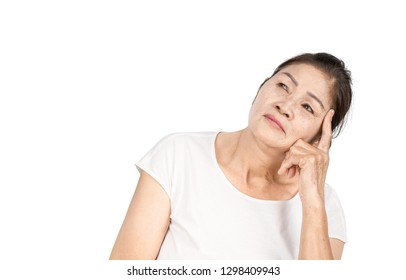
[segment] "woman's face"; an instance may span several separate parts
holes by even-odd
[[[332,106],[332,100],[330,91],[331,85],[331,80],[322,72],[311,65],[303,64],[296,64],[285,67],[281,70],[264,84],[259,91],[250,111],[248,128],[250,129],[256,138],[260,140],[269,147],[278,147],[288,150],[299,138],[310,143],[320,131],[324,117]]]

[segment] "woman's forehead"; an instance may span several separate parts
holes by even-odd
[[[280,70],[276,75],[285,73],[283,72],[288,72],[302,78],[302,79],[307,78],[310,80],[323,80],[327,82],[331,80],[329,76],[321,70],[314,66],[309,64],[299,63],[301,64],[292,64],[285,67]]]

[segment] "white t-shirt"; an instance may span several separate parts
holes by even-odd
[[[197,133],[179,133],[168,135],[158,142],[136,165],[140,169],[146,172],[159,182],[170,198],[171,204],[170,226],[159,253],[158,259],[298,259],[302,216],[302,205],[298,194],[289,200],[278,201],[257,199],[249,196],[236,189],[225,176],[217,162],[215,154],[215,140],[218,132],[201,132]],[[325,200],[328,223],[329,236],[346,242],[346,231],[344,215],[338,198],[334,190],[326,183],[325,190]]]

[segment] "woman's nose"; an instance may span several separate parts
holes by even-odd
[[[284,105],[280,104],[276,104],[276,106],[275,106],[279,113],[283,115],[287,118],[290,119],[292,117],[292,113],[286,108],[286,104]]]

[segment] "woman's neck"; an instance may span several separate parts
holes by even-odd
[[[218,143],[217,158],[221,166],[226,169],[231,173],[238,176],[240,182],[249,186],[283,186],[291,185],[295,182],[295,178],[288,179],[285,175],[280,176],[277,172],[285,156],[284,151],[280,149],[269,147],[258,141],[249,129],[247,128],[236,132],[219,134],[217,139]]]

